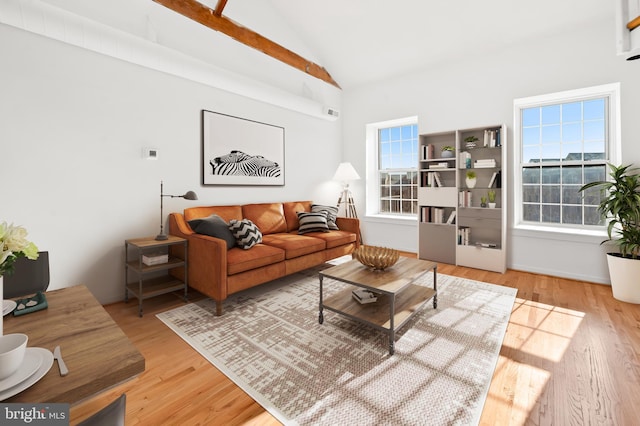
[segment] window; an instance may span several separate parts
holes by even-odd
[[[371,136],[370,147],[376,146],[372,152],[376,154],[370,156],[373,164],[369,164],[373,172],[370,176],[375,179],[375,185],[368,185],[368,196],[376,200],[377,205],[368,201],[368,214],[417,217],[417,206],[418,174],[417,170],[418,160],[418,129],[415,117],[414,118],[375,124],[367,127]]]
[[[582,194],[578,189],[586,183],[607,178],[607,162],[618,163],[619,129],[617,122],[619,85],[615,84],[518,100],[514,102],[515,139],[516,189],[515,220],[516,226],[537,226],[578,230],[604,226],[597,209],[601,195],[597,190]]]

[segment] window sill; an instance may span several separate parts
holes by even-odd
[[[408,226],[416,226],[417,222],[417,217],[413,216],[399,216],[379,214],[373,215],[367,215],[363,218],[363,222],[374,223],[383,223],[399,225]]]
[[[568,240],[576,242],[582,241],[591,243],[596,240],[599,244],[604,239],[608,238],[606,230],[590,230],[580,229],[530,225],[521,224],[514,227],[512,231],[513,236],[537,238],[542,238],[546,239],[564,241]]]

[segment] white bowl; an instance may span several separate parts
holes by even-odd
[[[17,333],[0,336],[0,381],[10,376],[17,371],[23,362],[26,350],[28,339],[28,335]]]

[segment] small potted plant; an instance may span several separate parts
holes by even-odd
[[[487,207],[487,197],[485,196],[481,196],[481,207]]]
[[[441,157],[444,158],[452,158],[454,155],[454,151],[456,149],[452,146],[446,145],[441,148]]]
[[[476,147],[477,145],[476,143],[479,139],[475,136],[469,136],[465,138],[464,137],[465,147],[468,149],[472,149]]]
[[[476,172],[469,169],[466,173],[466,177],[465,181],[467,188],[472,189],[475,187],[477,178],[476,176]]]
[[[489,203],[488,204],[489,208],[495,208],[496,206],[496,201],[495,203],[496,197],[496,191],[494,190],[489,190],[487,195]]]
[[[585,193],[585,197],[591,198],[597,195],[587,191],[592,188],[600,189],[598,211],[604,219],[608,220],[607,232],[609,238],[601,243],[612,243],[618,247],[619,252],[607,252],[607,259],[613,295],[616,299],[630,303],[640,304],[640,285],[638,279],[640,275],[640,173],[638,168],[633,168],[629,165],[623,166],[616,166],[609,164],[610,171],[609,175],[611,179],[607,181],[598,181],[589,183],[581,187],[579,191]]]

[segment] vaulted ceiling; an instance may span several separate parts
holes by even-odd
[[[197,0],[201,5],[222,11],[219,16],[250,30],[303,59],[302,72],[306,71],[306,63],[316,65],[320,74],[324,71],[343,89],[409,73],[451,61],[471,64],[474,56],[497,51],[541,37],[553,38],[557,33],[568,32],[595,21],[605,20],[611,23],[611,50],[615,54],[614,25],[614,2],[599,0],[540,0],[525,2],[510,0],[464,0],[440,1],[418,0],[321,0]],[[42,0],[54,5],[130,32],[140,32],[138,23],[146,18],[151,24],[147,31],[159,30],[169,19],[154,14],[159,6],[151,0],[113,0],[102,2],[79,0]],[[170,22],[175,32],[161,34],[163,44],[172,44],[190,55],[209,61],[218,54],[198,22],[185,18],[178,22]],[[245,57],[225,58],[231,67],[241,67]],[[158,2],[181,4],[188,0],[158,0]],[[255,75],[270,70],[251,70]]]

